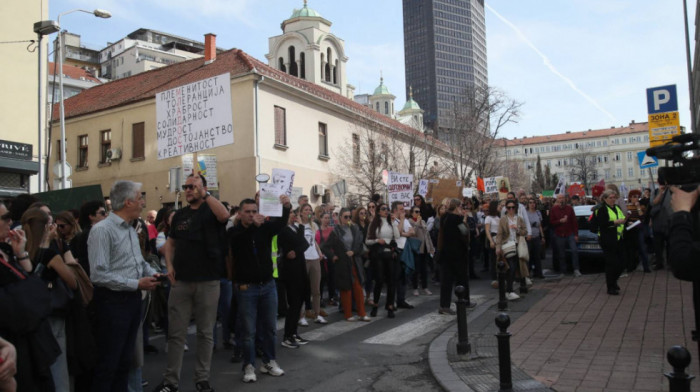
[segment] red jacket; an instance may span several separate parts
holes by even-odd
[[[571,235],[578,236],[578,226],[575,214],[573,208],[567,204],[561,207],[557,204],[550,209],[550,222],[554,230],[555,235],[562,237],[567,237]],[[559,221],[565,216],[568,216],[567,222],[563,223]]]

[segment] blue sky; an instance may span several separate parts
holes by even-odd
[[[509,138],[624,126],[631,121],[642,122],[647,120],[645,88],[673,84],[677,85],[681,124],[689,127],[689,109],[682,0],[487,0],[486,18],[490,85],[504,91],[510,98],[523,102],[520,121],[504,128],[501,135]],[[268,50],[268,37],[281,34],[280,23],[291,15],[293,9],[303,7],[301,0],[51,0],[49,17],[55,20],[58,14],[76,8],[109,10],[113,16],[106,20],[79,13],[62,16],[62,28],[81,35],[83,44],[93,48],[101,48],[139,28],[150,28],[202,41],[205,33],[217,33],[217,46],[226,49],[239,48],[263,61]],[[380,71],[399,108],[405,103],[402,9],[402,0],[309,0],[309,6],[333,23],[330,31],[344,40],[348,58],[348,81],[356,87],[356,93],[372,92],[379,83]],[[695,1],[689,0],[690,36],[694,37]]]

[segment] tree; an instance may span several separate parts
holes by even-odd
[[[535,172],[532,189],[535,192],[542,192],[545,188],[545,179],[542,167],[540,155],[538,153],[536,163]]]
[[[544,189],[542,190],[552,190],[555,188],[559,181],[558,175],[556,173],[552,174],[551,172],[550,165],[545,165],[544,180]]]
[[[336,180],[345,179],[348,186],[364,196],[370,196],[376,193],[383,193],[386,187],[382,182],[382,171],[388,168],[390,157],[388,153],[388,148],[383,148],[382,143],[387,141],[368,120],[354,125],[351,139],[347,140],[333,154],[338,157],[334,162],[333,173]]]
[[[588,194],[589,188],[598,178],[597,163],[596,157],[590,149],[582,144],[579,144],[575,151],[570,155],[569,162],[567,166],[569,176],[572,181],[580,182]]]
[[[466,186],[471,185],[471,179],[476,176],[482,177],[489,177],[501,174],[503,160],[497,158],[500,147],[497,140],[500,130],[507,124],[517,122],[522,104],[507,97],[503,92],[491,87],[485,88],[469,88],[453,102],[452,112],[444,124],[439,124],[438,133],[439,138],[447,143],[449,147],[453,175],[462,180]]]

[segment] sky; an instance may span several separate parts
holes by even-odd
[[[690,128],[690,119],[682,0],[486,0],[486,19],[489,84],[522,104],[518,122],[504,127],[499,136],[510,138],[625,126],[632,122],[647,122],[646,88],[676,84],[681,125]],[[301,0],[50,0],[49,17],[55,20],[59,14],[76,8],[90,10],[97,8],[111,11],[111,19],[101,19],[78,12],[61,17],[62,28],[81,36],[82,44],[93,49],[100,49],[140,28],[148,28],[202,41],[206,33],[217,34],[217,47],[225,49],[238,48],[266,63],[268,38],[282,33],[280,23],[304,5]],[[331,32],[345,42],[348,82],[356,87],[355,94],[370,93],[378,86],[381,74],[390,92],[397,96],[395,106],[400,109],[407,100],[404,73],[402,0],[309,0],[308,5],[332,23]],[[688,0],[690,37],[694,37],[695,1]]]

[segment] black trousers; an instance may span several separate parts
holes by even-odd
[[[374,254],[371,262],[373,266],[373,273],[375,281],[374,292],[374,303],[378,305],[383,285],[386,285],[387,291],[387,299],[385,304],[385,308],[393,308],[393,304],[395,303],[395,296],[396,292],[394,283],[395,281],[395,268],[396,260],[391,256],[393,252],[383,252],[379,251]]]
[[[466,263],[450,262],[444,262],[440,264],[441,277],[440,284],[440,308],[449,308],[451,303],[453,286],[457,285],[461,285],[468,288],[468,267]]]
[[[606,285],[608,290],[614,290],[619,289],[617,282],[624,268],[625,256],[623,245],[619,240],[616,244],[602,245],[603,253],[604,253],[605,265]]]

